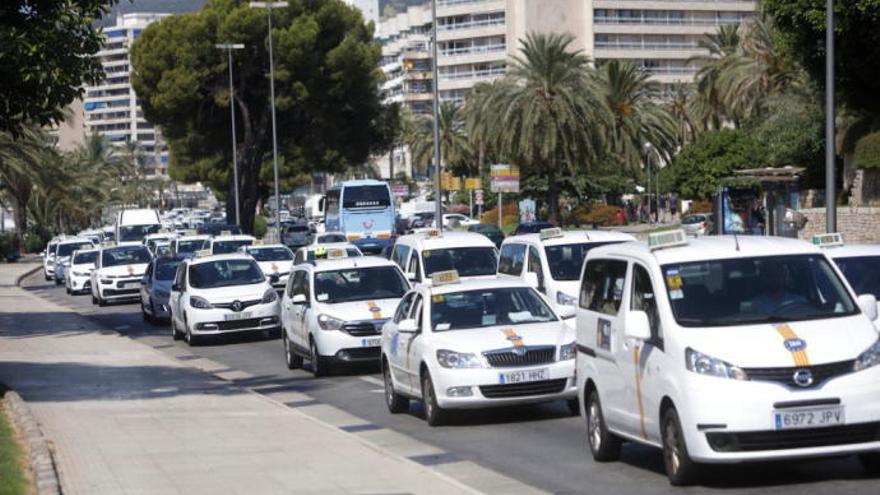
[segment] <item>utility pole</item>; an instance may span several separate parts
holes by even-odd
[[[215,44],[215,48],[226,50],[228,55],[229,77],[230,100],[231,118],[232,147],[234,188],[235,218],[235,223],[240,226],[239,176],[238,172],[236,127],[235,116],[235,106],[233,77],[232,50],[244,49],[244,44]]]
[[[433,83],[432,87],[433,91],[433,137],[434,157],[435,175],[434,179],[435,193],[435,225],[442,233],[441,180],[441,159],[440,140],[439,117],[439,92],[438,88],[439,82],[438,60],[437,9],[437,4],[436,0],[432,0],[432,59]]]
[[[835,189],[835,113],[834,90],[834,77],[835,73],[834,64],[835,59],[834,52],[834,23],[833,0],[826,0],[826,68],[825,72],[826,80],[826,111],[825,134],[825,169],[826,232],[832,233],[837,231]]]
[[[646,196],[649,224],[654,223],[653,218],[651,206],[651,153],[652,147],[651,143],[645,143],[644,146],[646,153],[646,159],[647,179],[646,190],[647,198]]]

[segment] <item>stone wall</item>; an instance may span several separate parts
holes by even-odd
[[[842,234],[844,241],[851,244],[860,243],[880,243],[880,207],[860,207],[838,206],[837,211],[837,230]],[[824,208],[809,208],[798,211],[807,217],[808,221],[802,230],[798,234],[800,239],[810,240],[814,234],[825,233],[826,216]]]

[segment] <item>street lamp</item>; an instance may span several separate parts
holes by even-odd
[[[238,172],[236,131],[235,122],[235,109],[232,60],[232,50],[244,49],[244,44],[215,44],[215,48],[219,49],[226,50],[228,55],[229,77],[230,100],[231,116],[232,144],[234,183],[235,219],[236,225],[240,225],[239,179]]]
[[[272,126],[274,187],[276,201],[275,210],[275,222],[277,241],[281,242],[280,216],[281,204],[279,182],[277,140],[274,81],[273,41],[272,30],[272,10],[275,8],[283,8],[288,6],[288,1],[277,1],[271,2],[253,1],[248,3],[250,8],[264,8],[267,10],[269,41],[270,83],[270,102]]]
[[[831,233],[836,232],[835,173],[834,135],[835,131],[834,72],[834,23],[833,0],[826,0],[826,68],[825,72],[826,80],[826,111],[825,134],[825,164],[826,170],[825,185],[826,207],[826,232]]]
[[[435,172],[434,182],[435,190],[435,225],[438,230],[442,231],[441,184],[441,159],[440,140],[439,117],[439,92],[438,87],[439,83],[438,68],[438,64],[437,7],[436,0],[432,0],[432,55],[433,65],[432,69],[433,81],[433,140]]]
[[[651,197],[650,199],[651,191],[651,155],[652,147],[651,143],[647,142],[643,145],[646,153],[647,182],[646,186],[648,213],[648,217],[649,223],[653,223],[653,218],[651,208]]]

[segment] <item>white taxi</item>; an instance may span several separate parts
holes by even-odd
[[[140,283],[147,267],[152,258],[150,251],[143,244],[127,244],[110,247],[102,247],[97,257],[95,268],[90,275],[90,281],[92,297],[92,303],[103,307],[108,301],[135,300],[139,298]]]
[[[254,258],[265,275],[275,289],[281,292],[285,288],[293,265],[294,254],[288,247],[282,244],[273,244],[269,245],[257,244],[256,245],[240,247],[240,251]]]
[[[306,261],[312,261],[318,259],[326,259],[329,252],[337,250],[343,250],[346,257],[359,257],[364,255],[354,244],[346,242],[339,243],[332,243],[311,245],[302,247],[297,249],[294,260],[294,265],[302,263]]]
[[[244,246],[254,245],[256,240],[253,236],[240,234],[231,234],[228,232],[224,232],[219,235],[211,238],[205,241],[203,249],[207,250],[214,255],[234,253]]]
[[[698,481],[701,463],[724,463],[859,454],[867,469],[876,470],[880,464],[880,408],[876,407],[880,389],[880,341],[871,321],[877,318],[876,299],[871,295],[855,296],[827,257],[817,248],[805,242],[782,238],[718,236],[688,240],[681,230],[650,235],[648,243],[627,243],[590,250],[583,270],[577,322],[577,371],[579,395],[584,407],[589,446],[596,461],[617,460],[623,440],[661,447],[668,479],[676,486]]]
[[[166,245],[176,238],[176,233],[164,231],[163,232],[155,233],[146,235],[143,240],[143,244],[147,247],[154,256],[157,255],[157,250],[159,245],[164,243]]]
[[[179,256],[183,255],[188,256],[194,255],[195,252],[203,249],[206,242],[207,242],[211,239],[211,235],[201,235],[185,234],[177,237],[171,241],[171,249],[175,256]]]
[[[448,409],[467,409],[566,400],[572,411],[577,414],[574,329],[565,324],[543,297],[522,281],[503,279],[459,281],[456,271],[436,273],[432,285],[420,284],[403,298],[392,319],[384,326],[382,337],[382,370],[384,376],[386,403],[391,413],[406,412],[410,399],[421,399],[424,404],[426,419],[432,427],[446,421]],[[565,311],[573,313],[573,308],[569,307]]]
[[[199,345],[204,337],[240,332],[257,331],[276,331],[279,326],[278,296],[253,258],[241,253],[213,255],[206,251],[198,251],[195,257],[185,260],[179,265],[172,284],[169,300],[171,315],[172,334],[175,340],[182,338],[191,346]]]
[[[72,295],[86,293],[90,292],[91,286],[90,275],[95,268],[98,255],[100,251],[99,249],[81,249],[76,251],[72,254],[69,268],[65,271],[65,286],[67,293]]]
[[[45,280],[49,281],[53,279],[54,275],[55,267],[54,268],[56,246],[64,237],[56,237],[49,242],[43,252],[43,257],[42,261],[44,276]]]
[[[410,280],[417,283],[431,283],[431,277],[435,272],[457,270],[462,280],[476,278],[495,278],[497,266],[497,249],[492,241],[480,234],[470,232],[448,231],[441,232],[434,228],[423,232],[401,236],[397,240],[390,256],[390,260],[399,266]]]
[[[826,255],[833,260],[849,283],[856,294],[872,294],[880,299],[880,245],[876,244],[846,245],[840,233],[833,234],[821,234],[813,236],[812,240],[813,244],[823,248]],[[877,309],[880,310],[880,302]]]
[[[590,250],[600,246],[638,240],[630,234],[612,231],[564,231],[559,228],[544,229],[538,234],[527,234],[508,237],[503,241],[500,252],[498,266],[498,275],[503,278],[510,277],[521,278],[544,295],[558,307],[563,306],[576,306],[580,283],[580,275],[584,259]]]
[[[311,362],[311,369],[316,377],[329,373],[332,367],[339,364],[378,363],[380,352],[381,328],[396,308],[400,299],[410,287],[399,268],[387,260],[376,257],[358,257],[350,258],[330,252],[331,259],[310,261],[295,266],[282,299],[281,308],[284,347],[288,368],[293,369],[302,367],[304,357]]]

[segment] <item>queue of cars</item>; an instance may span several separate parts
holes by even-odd
[[[617,460],[626,441],[661,448],[667,476],[674,486],[698,481],[705,465],[857,454],[868,472],[880,472],[880,348],[877,294],[880,289],[880,247],[846,246],[839,235],[817,236],[812,244],[780,238],[746,236],[689,237],[682,229],[651,234],[646,243],[619,232],[545,230],[509,237],[499,247],[480,233],[427,231],[398,237],[388,258],[365,256],[347,242],[314,243],[293,252],[283,245],[260,245],[252,237],[225,233],[202,240],[195,253],[180,250],[184,236],[170,240],[171,256],[154,256],[144,244],[79,249],[73,253],[64,280],[71,292],[90,289],[96,304],[134,296],[147,320],[169,319],[173,337],[196,345],[209,336],[252,331],[280,333],[288,369],[307,367],[317,377],[349,364],[376,363],[383,374],[385,404],[391,414],[407,411],[410,400],[422,401],[429,426],[444,424],[454,410],[562,400],[584,420],[588,449],[597,463]],[[91,258],[95,263],[86,283],[83,275]],[[56,262],[61,240],[53,241]]]

